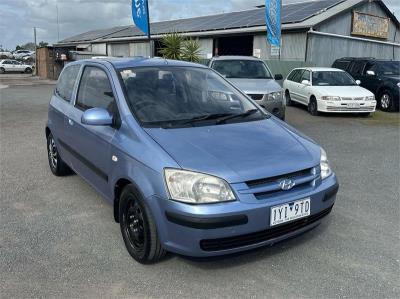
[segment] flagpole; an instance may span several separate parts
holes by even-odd
[[[146,8],[147,18],[148,32],[147,36],[149,41],[150,51],[150,57],[153,57],[154,55],[154,50],[153,43],[151,39],[151,30],[150,23],[149,6],[149,1],[150,0],[146,1]]]

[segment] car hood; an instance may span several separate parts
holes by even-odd
[[[331,96],[350,97],[358,97],[373,96],[373,94],[369,91],[368,90],[357,85],[358,86],[313,86],[321,95],[326,96]]]
[[[273,79],[245,79],[231,78],[227,78],[231,83],[247,94],[266,94],[272,92],[280,91],[281,89],[280,85]]]
[[[210,174],[223,178],[229,182],[233,183],[285,174],[319,165],[320,155],[320,147],[307,138],[299,135],[290,126],[281,124],[279,120],[271,118],[263,120],[220,125],[172,129],[150,128],[144,128],[147,132],[182,168]]]

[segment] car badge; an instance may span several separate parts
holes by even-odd
[[[285,179],[281,181],[280,180],[279,185],[282,190],[288,190],[292,189],[295,185],[295,182],[293,180],[289,179]]]

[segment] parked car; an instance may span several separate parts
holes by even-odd
[[[374,93],[378,103],[379,108],[384,111],[399,111],[400,91],[400,61],[386,60],[380,60],[372,58],[342,58],[337,60],[333,63],[333,67],[339,68],[345,70],[349,73],[356,79],[361,81],[360,85]]]
[[[14,58],[13,57],[13,56],[11,52],[3,50],[4,49],[0,49],[0,59]]]
[[[356,82],[349,74],[342,70],[333,68],[321,68],[315,67],[313,68],[297,68],[291,71],[291,72],[284,81],[283,86],[285,91],[286,103],[289,107],[293,101],[307,106],[311,115],[317,115],[321,112],[330,112],[357,113],[366,116],[375,111],[376,106],[376,102],[373,94],[366,89],[359,86],[359,82]]]
[[[275,79],[265,62],[258,58],[246,56],[219,56],[211,59],[209,63],[209,67],[217,71],[254,100],[262,107],[274,115],[284,120],[285,118],[285,108],[282,88],[275,80],[283,80],[282,75],[275,75]]]
[[[74,61],[65,67],[60,76],[49,106],[46,132],[49,166],[56,176],[67,174],[70,168],[82,177],[113,204],[115,221],[119,222],[126,247],[133,258],[142,263],[155,262],[168,251],[191,256],[214,256],[246,250],[273,243],[304,232],[317,225],[332,210],[338,188],[338,182],[329,165],[325,151],[320,146],[285,123],[271,116],[216,72],[204,66],[187,62],[158,59],[102,59]]]
[[[26,64],[24,64],[20,62],[15,60],[6,59],[4,60],[0,60],[0,73],[13,72],[32,73],[33,67],[33,66]]]
[[[16,59],[21,59],[26,56],[30,56],[34,54],[34,51],[26,50],[17,50],[13,52],[13,57]]]

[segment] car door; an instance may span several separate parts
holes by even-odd
[[[2,66],[6,72],[10,72],[13,71],[13,66],[10,60],[5,60],[2,65]]]
[[[302,103],[303,103],[302,98],[300,92],[301,87],[300,80],[304,71],[304,69],[298,69],[296,73],[294,75],[291,82],[291,98],[296,101]]]
[[[23,66],[20,62],[16,61],[13,61],[14,69],[14,71],[19,72],[24,71]]]
[[[298,83],[298,96],[300,101],[304,104],[308,105],[309,95],[310,86],[311,82],[311,72],[308,70],[304,70],[301,75],[300,79]],[[301,83],[305,80],[309,81],[308,82],[308,84],[305,84]]]
[[[367,62],[364,68],[363,72],[360,86],[361,86],[369,90],[375,94],[376,94],[378,89],[382,82],[378,75],[377,75],[379,71],[379,67],[377,63],[373,62]],[[375,75],[368,74],[367,75],[367,71],[373,71]]]
[[[111,142],[117,130],[115,126],[96,126],[83,124],[81,121],[83,113],[88,109],[93,108],[102,108],[106,109],[113,114],[115,119],[119,118],[118,110],[116,100],[114,96],[115,92],[111,83],[108,70],[104,66],[93,64],[87,64],[83,68],[74,105],[70,109],[66,123],[66,146],[71,155],[72,168],[86,179],[99,191],[108,197],[111,196],[108,186],[108,180],[112,161],[111,156]]]

